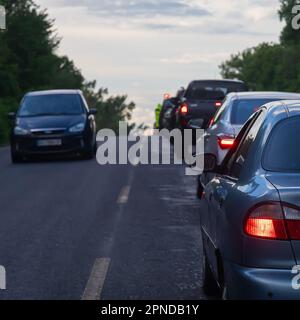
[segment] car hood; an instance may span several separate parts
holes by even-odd
[[[86,121],[86,117],[83,113],[82,115],[62,115],[52,116],[30,117],[21,117],[17,118],[16,123],[18,125],[24,128],[29,129],[55,129],[59,128],[62,129],[66,129],[73,125],[77,124],[78,123]]]

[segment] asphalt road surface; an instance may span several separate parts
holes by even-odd
[[[1,148],[0,153],[0,264],[6,268],[6,290],[0,290],[0,299],[114,299],[207,299],[202,291],[202,260],[201,237],[199,225],[200,207],[195,195],[195,177],[185,176],[184,166],[169,165],[165,166],[99,166],[95,160],[63,159],[36,161],[15,165],[10,163],[9,148]]]

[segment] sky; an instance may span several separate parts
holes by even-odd
[[[182,86],[186,87],[190,81],[197,79],[220,79],[219,65],[233,54],[263,42],[277,42],[282,26],[277,13],[279,6],[279,0],[35,0],[43,8],[47,8],[51,18],[55,19],[55,27],[62,40],[58,53],[68,55],[88,80],[97,80],[98,86],[108,88],[111,94],[127,94],[130,101],[134,101],[137,105],[133,121],[153,125],[154,119],[154,109],[157,103],[162,101],[163,94],[168,92],[175,94],[178,88]]]

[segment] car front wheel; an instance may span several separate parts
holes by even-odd
[[[96,148],[97,150],[96,144],[92,144],[92,143],[88,146],[87,146],[85,151],[83,155],[85,159],[89,160],[93,159],[96,153],[95,154]]]
[[[24,157],[20,154],[15,152],[16,151],[11,151],[11,159],[12,163],[17,164],[15,163],[20,163],[24,161],[23,158]]]

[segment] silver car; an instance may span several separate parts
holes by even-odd
[[[201,216],[201,226],[203,238],[204,260],[204,287],[207,293],[211,293],[218,287],[222,289],[224,299],[300,299],[300,167],[300,150],[299,146],[300,128],[300,100],[273,102],[265,105],[250,118],[237,136],[234,147],[230,150],[221,166],[217,165],[215,154],[205,154],[205,171],[214,173],[214,177],[205,187],[203,196]]]
[[[273,92],[243,92],[239,93],[231,93],[227,95],[222,105],[215,115],[212,119],[210,125],[205,134],[201,139],[204,139],[205,153],[210,153],[215,155],[217,160],[218,165],[220,165],[229,151],[234,145],[236,137],[244,124],[254,112],[255,112],[263,105],[269,102],[281,100],[291,100],[300,99],[300,94],[295,93]],[[203,189],[200,181],[201,177],[198,180],[197,194],[200,199],[202,195]],[[210,179],[211,177],[208,175],[202,178]]]

